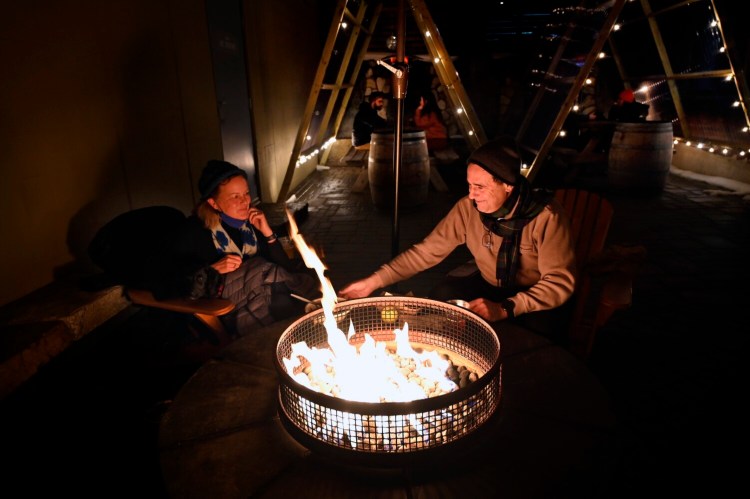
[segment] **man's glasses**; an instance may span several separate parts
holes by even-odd
[[[492,235],[489,229],[485,227],[486,232],[484,236],[483,235],[482,245],[486,248],[492,250],[493,248]]]

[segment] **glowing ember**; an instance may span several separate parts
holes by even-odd
[[[408,341],[408,323],[403,330],[396,329],[397,347],[393,349],[387,346],[386,342],[377,342],[369,335],[365,334],[365,342],[358,348],[347,343],[335,351],[331,349],[309,348],[305,342],[292,343],[291,359],[283,359],[286,370],[294,380],[312,390],[353,401],[372,402],[403,402],[441,395],[458,389],[459,373],[465,371],[472,381],[478,376],[465,369],[461,371],[452,364],[448,358],[433,351],[416,352]],[[446,373],[452,369],[456,374],[456,381],[446,378]],[[340,330],[332,334],[344,335]]]

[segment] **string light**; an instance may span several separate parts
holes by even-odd
[[[332,144],[336,142],[335,137],[331,137],[323,143],[320,147],[315,149],[308,154],[300,155],[297,160],[295,164],[295,168],[298,168],[302,165],[317,157],[322,151],[328,149]],[[310,136],[306,137],[309,141]]]
[[[719,22],[718,18],[713,18],[710,24],[710,28],[720,28],[715,32],[721,39],[721,46],[718,51],[722,54],[726,52],[726,43],[723,37],[723,32],[721,31]],[[734,81],[739,95],[739,85],[733,72],[724,78],[725,81]],[[741,100],[736,100],[732,103],[732,107],[736,108],[741,106]],[[747,111],[743,105],[743,112],[745,116],[745,121],[748,122]],[[746,126],[742,128],[742,132],[746,132],[749,127]],[[731,69],[732,64],[730,59],[729,63]]]
[[[719,150],[723,156],[727,156],[733,155],[737,159],[746,159],[746,157],[750,151],[725,145],[706,144],[701,142],[695,145],[694,147],[708,153],[717,153]],[[692,142],[676,136],[673,140],[673,144],[677,145],[682,141],[686,147],[693,147]]]
[[[714,36],[720,39],[719,46],[719,52],[723,54],[727,53],[727,47],[718,17],[715,17],[710,21],[709,26]],[[724,81],[730,82],[734,81],[740,99],[733,102],[732,107],[742,107],[746,123],[750,123],[747,115],[747,111],[741,99],[740,86],[736,76],[733,71],[724,77]],[[639,88],[635,92],[646,94],[651,87],[665,83],[665,81],[662,81],[648,86],[644,85]],[[655,101],[665,96],[666,94],[659,95],[654,91],[646,103]],[[624,24],[616,22],[613,26],[613,31],[619,31]],[[742,133],[747,133],[749,130],[747,125],[742,128]],[[679,121],[679,117],[675,117],[671,122],[676,123]],[[692,69],[686,69],[680,73],[690,73]],[[598,54],[599,59],[604,57],[603,52]],[[702,149],[705,145],[701,143],[697,147]],[[690,141],[685,144],[690,146]],[[731,59],[730,62],[730,72],[731,70]]]

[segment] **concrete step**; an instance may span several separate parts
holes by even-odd
[[[0,307],[0,399],[4,398],[35,374],[39,368],[61,353],[72,344],[129,306],[130,302],[124,295],[122,286],[110,286],[96,290],[85,290],[73,283],[65,282],[55,282],[16,301]]]

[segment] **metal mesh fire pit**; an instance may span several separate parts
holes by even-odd
[[[450,360],[452,370],[474,372],[467,383],[463,378],[454,390],[405,402],[359,402],[330,395],[304,386],[295,379],[306,366],[306,360],[292,373],[288,372],[283,359],[290,359],[293,344],[303,342],[310,348],[329,349],[329,334],[324,324],[325,316],[322,309],[307,314],[288,327],[278,341],[275,359],[280,378],[279,399],[281,420],[288,432],[308,449],[356,459],[358,463],[385,465],[400,465],[419,456],[442,455],[443,451],[453,450],[492,416],[500,402],[501,386],[500,343],[493,329],[480,317],[458,306],[432,300],[408,297],[382,297],[351,300],[338,304],[332,312],[339,330],[347,333],[351,320],[355,333],[349,340],[349,345],[360,349],[368,334],[377,343],[384,342],[390,349],[396,338],[394,331],[408,324],[409,342],[415,351],[433,351]]]

